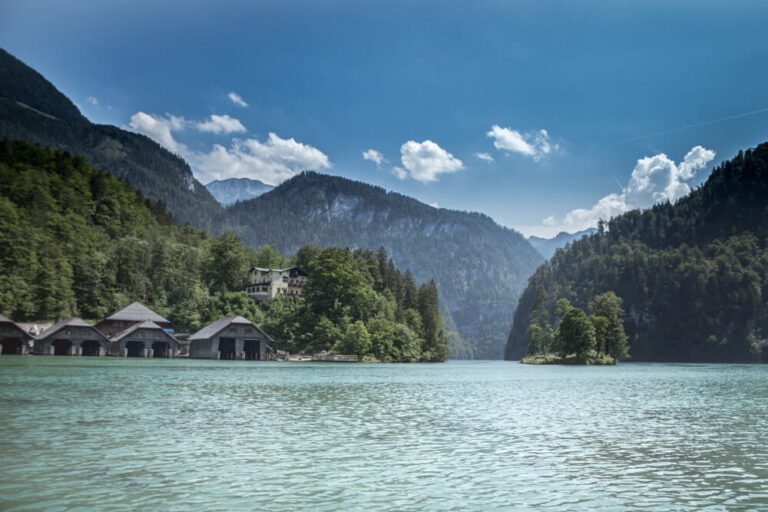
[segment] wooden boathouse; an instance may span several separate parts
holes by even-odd
[[[21,355],[28,354],[31,344],[35,338],[9,318],[0,313],[0,355],[6,355],[17,354]]]
[[[106,336],[111,337],[118,335],[138,323],[149,321],[153,322],[163,329],[170,333],[175,333],[175,326],[169,321],[139,302],[135,302],[97,323],[96,328]]]
[[[151,320],[147,320],[133,325],[110,340],[110,355],[128,357],[173,358],[180,347],[180,343],[162,327]]]
[[[106,355],[109,345],[109,340],[93,326],[78,318],[74,318],[59,322],[41,333],[34,342],[34,353],[46,355],[100,356]]]
[[[217,320],[190,336],[190,358],[217,359],[267,360],[272,358],[273,351],[270,345],[272,339],[253,323],[241,316],[233,316]]]

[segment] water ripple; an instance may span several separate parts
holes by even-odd
[[[738,365],[659,365],[625,364],[612,368],[541,368],[501,362],[459,362],[440,365],[348,365],[166,360],[102,359],[0,356],[0,427],[4,436],[1,445],[0,509],[7,511],[46,510],[245,510],[505,511],[510,510],[768,510],[768,367]]]

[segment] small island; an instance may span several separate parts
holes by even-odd
[[[572,305],[568,299],[564,298],[557,300],[555,310],[558,323],[557,329],[553,329],[550,322],[551,314],[547,307],[546,294],[543,288],[539,288],[535,299],[531,307],[531,322],[528,329],[529,343],[527,356],[522,359],[520,363],[529,364],[604,365],[615,365],[620,358],[629,358],[629,347],[621,318],[624,314],[619,297],[611,291],[595,296],[589,304],[590,314]]]

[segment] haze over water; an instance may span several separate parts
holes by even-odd
[[[0,509],[7,511],[36,510],[475,510],[757,510],[768,504],[768,366],[625,364],[614,367],[531,367],[512,362],[453,362],[437,365],[348,365],[10,356],[0,358],[0,461]]]

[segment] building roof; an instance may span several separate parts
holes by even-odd
[[[55,324],[38,335],[36,339],[45,339],[55,334],[59,331],[67,327],[85,327],[89,328],[104,341],[110,341],[92,325],[79,318],[73,318],[71,319],[63,320]]]
[[[232,316],[230,317],[222,318],[215,321],[201,329],[188,338],[189,341],[208,339],[214,336],[227,327],[232,324],[249,325],[254,327],[268,339],[272,341],[270,337],[257,326],[248,320],[241,316]]]
[[[27,332],[24,328],[12,320],[4,315],[0,314],[0,323],[7,323],[11,324],[15,327],[25,335],[30,338],[34,338],[34,337],[31,333]]]
[[[149,320],[158,323],[172,323],[139,302],[135,302],[105,319],[107,320],[137,322],[141,322]]]
[[[112,341],[119,341],[129,336],[133,333],[140,329],[146,329],[159,330],[165,334],[169,339],[176,343],[178,343],[174,336],[169,333],[162,327],[156,323],[152,321],[148,320],[140,323],[136,323],[127,329],[123,331],[117,336]]]
[[[297,267],[274,268],[252,267],[250,271],[273,272],[282,272],[294,270],[298,272],[301,275],[307,275],[305,271]]]

